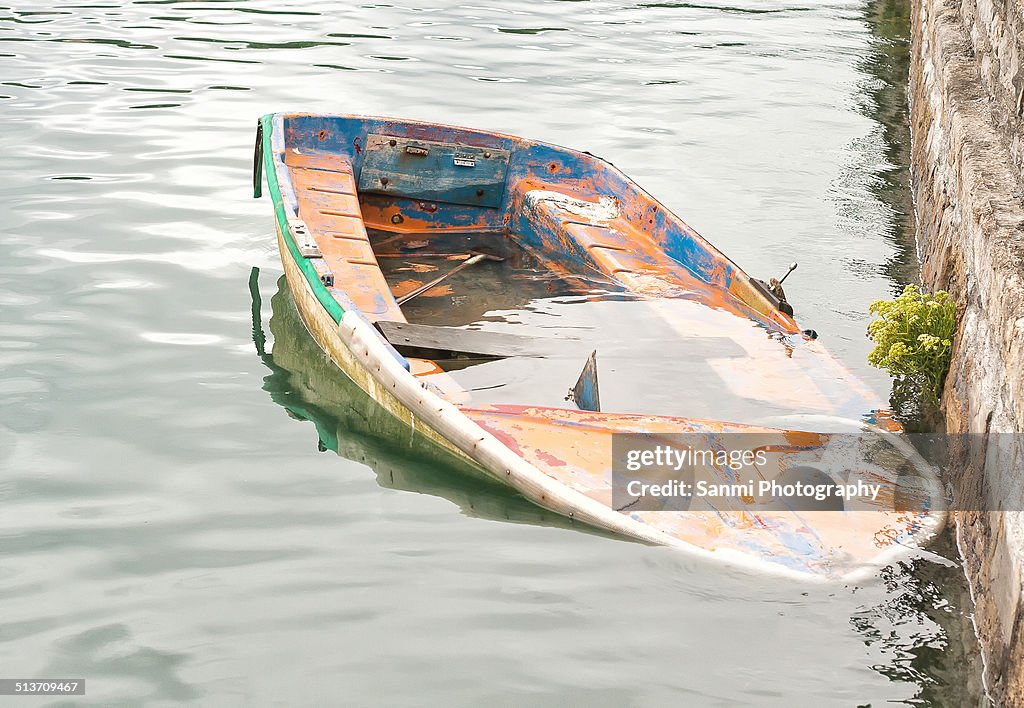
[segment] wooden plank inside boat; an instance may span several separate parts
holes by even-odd
[[[504,358],[516,356],[543,357],[565,352],[567,348],[562,340],[529,337],[478,330],[390,321],[379,321],[374,324],[389,343],[405,356],[429,359],[450,359],[463,357],[478,358]]]

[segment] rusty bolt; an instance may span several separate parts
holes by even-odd
[[[484,190],[482,189],[478,189],[476,190],[476,194],[478,197],[482,197],[484,194]]]
[[[389,139],[389,145],[393,147],[396,146],[397,142],[395,139],[391,139],[390,141]]]
[[[389,182],[389,179],[386,177],[380,177],[380,182],[382,186],[386,186]]]
[[[394,224],[401,224],[404,220],[401,214],[394,214],[391,218],[391,222]]]

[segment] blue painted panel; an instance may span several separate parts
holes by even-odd
[[[397,136],[372,134],[367,136],[359,179],[360,193],[370,192],[408,197],[412,199],[496,208],[502,205],[509,154],[506,150],[415,139]]]

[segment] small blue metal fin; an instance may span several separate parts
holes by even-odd
[[[590,355],[584,367],[578,380],[570,393],[570,397],[576,404],[579,409],[596,412],[600,412],[599,388],[598,383],[596,357],[596,349]]]

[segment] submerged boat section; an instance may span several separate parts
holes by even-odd
[[[287,280],[303,323],[337,368],[402,424],[549,510],[634,539],[680,548],[695,555],[803,578],[851,578],[928,541],[943,524],[942,500],[929,467],[906,445],[886,432],[897,429],[880,401],[824,348],[814,332],[800,328],[784,298],[749,275],[609,163],[593,155],[503,134],[418,122],[344,115],[274,114],[260,119],[253,186],[259,197],[265,170]],[[613,461],[620,436],[697,435],[707,447],[721,446],[725,436],[762,435],[761,449],[772,450],[771,462],[757,471],[767,480],[787,480],[804,468],[805,452],[837,445],[839,429],[879,436],[911,462],[898,473],[886,469],[879,456],[849,448],[858,478],[875,480],[891,492],[907,473],[921,481],[910,508],[893,493],[848,500],[831,511],[796,510],[737,492],[688,509],[640,510],[614,498]],[[733,478],[727,466],[712,465],[703,471],[722,482]]]

